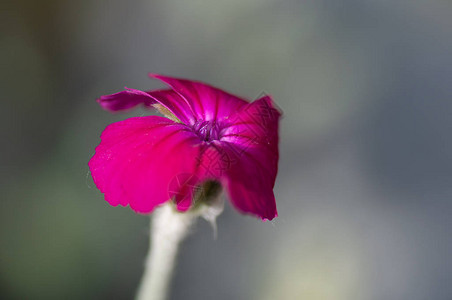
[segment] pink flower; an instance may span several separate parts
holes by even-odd
[[[101,136],[101,142],[89,163],[89,167],[96,185],[111,205],[129,205],[134,210],[141,213],[149,213],[156,207],[170,200],[176,201],[178,210],[184,211],[190,208],[195,190],[206,181],[217,181],[225,188],[233,205],[241,212],[255,215],[270,220],[277,216],[276,206],[273,191],[278,165],[278,124],[281,114],[275,107],[270,96],[265,96],[251,103],[217,88],[198,82],[151,74],[150,76],[166,83],[171,88],[146,92],[130,89],[114,94],[101,97],[98,101],[103,108],[112,111],[117,111],[131,108],[139,104],[150,106],[154,105],[175,115],[171,119],[158,116],[133,117],[107,126]]]

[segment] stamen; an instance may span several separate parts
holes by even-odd
[[[203,141],[210,142],[214,140],[219,140],[220,138],[220,127],[217,122],[213,121],[206,121],[198,120],[193,126],[194,131]]]

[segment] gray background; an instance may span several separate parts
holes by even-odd
[[[141,89],[159,88],[163,85],[146,77],[147,71],[205,81],[253,100],[263,92],[270,93],[284,112],[280,133],[280,168],[275,189],[280,217],[269,223],[236,213],[229,205],[218,221],[217,241],[207,223],[200,221],[182,249],[172,288],[171,299],[408,299],[452,299],[451,227],[452,189],[452,2],[448,1],[259,1],[255,0],[195,1],[116,1],[21,0],[1,5],[0,18],[1,107],[0,114],[0,200],[0,299],[132,299],[139,280],[148,243],[148,219],[125,208],[108,206],[93,183],[86,166],[107,123],[149,113],[142,110],[113,115],[102,110],[94,100],[101,95],[119,91],[125,86]]]

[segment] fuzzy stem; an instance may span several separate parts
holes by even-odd
[[[145,266],[145,270],[140,285],[136,300],[163,300],[167,298],[169,283],[172,275],[179,246],[188,233],[197,216],[189,212],[183,213],[179,213],[171,204],[166,204],[155,211],[151,223],[152,233],[151,231],[150,247]]]

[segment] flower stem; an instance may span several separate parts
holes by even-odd
[[[145,266],[145,270],[140,285],[136,300],[163,300],[167,298],[169,284],[171,279],[179,247],[180,244],[187,235],[193,223],[195,222],[197,215],[190,213],[179,213],[171,204],[167,204],[155,210],[151,223],[151,232],[150,247]]]

